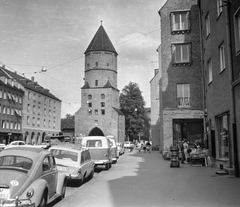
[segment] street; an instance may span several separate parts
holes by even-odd
[[[205,206],[209,207],[220,206],[239,206],[240,202],[239,190],[240,186],[240,179],[227,175],[216,175],[217,168],[208,167],[194,167],[187,164],[181,165],[180,168],[170,168],[170,161],[164,160],[159,152],[145,153],[138,154],[135,149],[133,152],[127,152],[107,171],[103,169],[96,173],[93,179],[78,188],[68,187],[66,198],[60,202],[55,204],[54,207],[73,207],[78,206],[95,207],[118,207],[149,206],[153,207],[162,206]]]

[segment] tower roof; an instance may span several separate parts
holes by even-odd
[[[103,51],[114,52],[116,55],[117,53],[112,43],[107,34],[102,25],[101,24],[98,30],[92,40],[84,54],[94,51]]]

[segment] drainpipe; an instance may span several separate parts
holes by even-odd
[[[238,155],[238,145],[237,141],[236,124],[236,115],[235,100],[233,82],[233,69],[232,50],[232,42],[231,29],[230,12],[231,4],[230,0],[225,0],[227,1],[224,1],[226,9],[225,10],[225,15],[227,31],[227,44],[228,50],[227,48],[228,53],[229,77],[229,81],[231,101],[231,109],[230,114],[232,126],[233,147],[234,155],[234,163],[235,177],[239,177]]]

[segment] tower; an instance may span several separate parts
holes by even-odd
[[[85,52],[85,70],[84,77],[85,83],[81,90],[81,108],[75,113],[75,135],[96,136],[94,135],[113,136],[118,141],[124,142],[125,138],[125,118],[119,107],[119,91],[117,88],[117,53],[104,28],[101,24],[100,26]]]

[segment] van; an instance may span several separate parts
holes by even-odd
[[[92,159],[94,160],[95,166],[102,165],[104,165],[106,170],[109,170],[107,169],[111,168],[112,160],[111,148],[111,144],[110,140],[106,137],[102,136],[86,136],[88,137],[83,137],[81,141],[82,147],[85,147],[89,149]]]
[[[118,151],[117,147],[116,140],[112,138],[107,138],[110,140],[111,144],[112,159],[113,164],[117,162],[119,156],[118,155]]]

